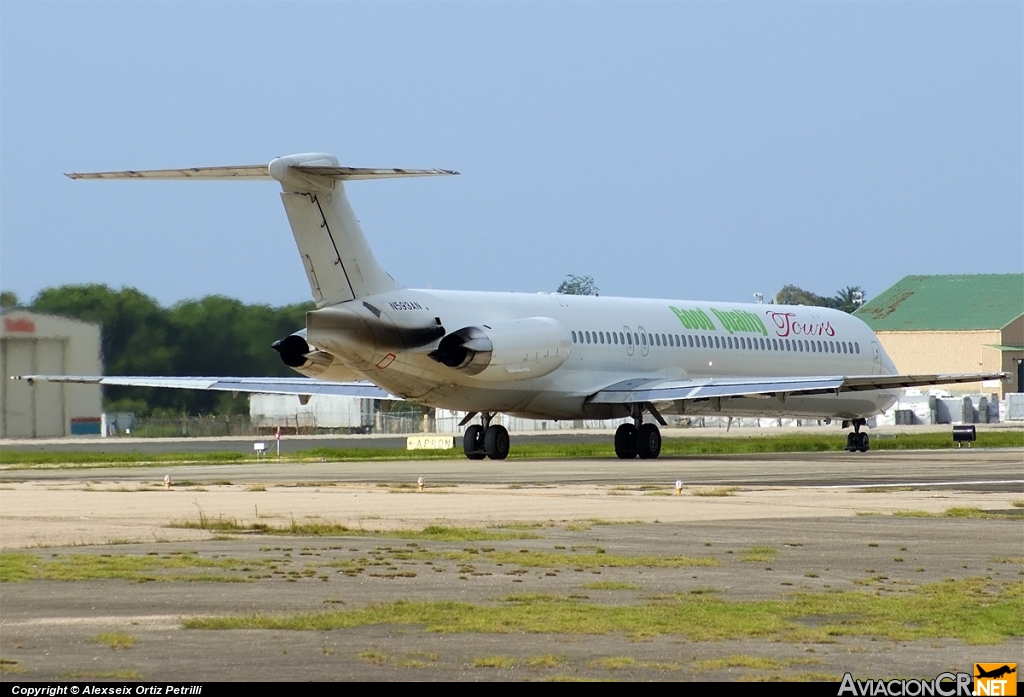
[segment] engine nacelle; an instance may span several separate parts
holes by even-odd
[[[286,365],[304,376],[341,381],[364,379],[359,375],[339,362],[331,354],[321,351],[309,345],[306,339],[306,331],[302,330],[272,344],[272,348],[280,354],[282,360]]]
[[[442,338],[437,349],[429,354],[432,359],[461,372],[479,379],[497,382],[534,379],[551,373],[563,364],[571,349],[570,333],[562,323],[552,318],[535,317],[522,319],[500,321],[485,325],[465,327]]]

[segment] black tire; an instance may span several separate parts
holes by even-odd
[[[858,450],[861,452],[867,452],[870,448],[869,437],[867,433],[861,433],[858,444]]]
[[[636,449],[638,456],[642,459],[654,459],[659,456],[661,448],[661,435],[657,425],[648,423],[641,426],[637,433],[636,440]]]
[[[485,455],[483,451],[483,442],[484,430],[482,426],[478,425],[472,425],[465,431],[463,442],[464,452],[467,458],[471,460],[480,460],[484,459]]]
[[[614,445],[616,454],[619,459],[633,459],[637,457],[636,442],[636,430],[633,425],[627,423],[619,426],[615,434]]]
[[[507,457],[510,449],[510,438],[506,429],[500,425],[492,425],[485,430],[484,435],[484,450],[487,456],[493,460],[502,460]]]
[[[858,442],[859,434],[853,432],[849,432],[847,436],[847,440],[845,450],[849,452],[853,452],[857,451],[858,447]]]

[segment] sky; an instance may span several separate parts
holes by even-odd
[[[453,168],[459,177],[351,182],[346,191],[381,266],[408,288],[552,292],[568,274],[592,275],[604,295],[744,302],[792,283],[825,296],[855,284],[872,298],[907,274],[1024,273],[1024,2],[807,2],[559,2],[335,2],[4,2],[0,4],[0,286],[27,301],[45,287],[90,283],[135,287],[166,305],[212,293],[277,306],[311,299],[275,182],[71,181],[64,172],[269,163],[276,156],[309,151],[332,152],[350,167]]]

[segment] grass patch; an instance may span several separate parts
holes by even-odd
[[[701,673],[717,670],[723,670],[731,668],[748,668],[762,670],[777,670],[795,665],[821,664],[821,659],[809,658],[778,659],[745,655],[735,655],[726,658],[708,659],[696,661],[693,666],[694,671]]]
[[[898,517],[933,518],[964,518],[987,519],[1005,519],[1018,520],[1022,517],[1013,513],[994,511],[987,511],[974,507],[952,507],[941,513],[933,513],[921,510],[903,510],[893,511],[892,515]]]
[[[967,579],[929,584],[891,596],[859,591],[800,592],[779,601],[725,601],[711,595],[682,594],[672,598],[631,605],[602,605],[563,597],[538,595],[516,596],[494,604],[441,601],[400,601],[347,610],[281,615],[247,615],[186,619],[184,626],[191,629],[275,629],[322,631],[373,625],[425,625],[429,632],[596,634],[619,632],[632,636],[681,635],[695,641],[746,639],[810,642],[834,641],[837,636],[875,637],[896,641],[911,641],[928,638],[952,638],[971,644],[998,644],[1010,638],[1024,636],[1024,582],[995,584],[985,579]]]
[[[19,582],[37,580],[76,581],[103,579],[122,579],[142,582],[155,581],[199,581],[244,582],[250,580],[238,574],[254,567],[268,566],[270,562],[252,560],[203,558],[193,552],[181,552],[159,555],[132,555],[88,554],[58,555],[50,559],[43,559],[29,552],[0,553],[0,582]]]
[[[387,664],[391,658],[388,654],[374,650],[367,650],[357,654],[357,658],[366,662],[381,666]]]
[[[116,632],[104,633],[90,639],[90,641],[103,644],[108,646],[112,649],[130,649],[136,642],[136,637],[124,633]]]
[[[457,562],[468,562],[479,563],[487,561],[496,564],[533,568],[563,569],[630,568],[678,568],[700,566],[718,566],[721,562],[713,557],[667,557],[653,556],[633,557],[610,555],[599,549],[592,552],[579,553],[546,552],[525,549],[517,551],[492,550],[488,551],[477,550],[445,551],[438,552],[430,551],[405,552],[396,554],[396,559],[412,559],[417,560],[441,558]]]
[[[523,659],[523,663],[529,667],[538,668],[550,668],[562,666],[568,663],[568,657],[562,655],[546,654],[528,657]]]
[[[601,581],[582,585],[581,588],[589,590],[639,590],[642,588],[641,584],[615,581]]]
[[[88,670],[74,671],[64,674],[67,679],[87,680],[112,679],[117,680],[142,680],[144,677],[142,673],[136,670],[124,669],[120,670],[100,671]]]
[[[777,551],[775,548],[766,546],[756,546],[745,549],[741,553],[740,562],[760,562],[765,563],[774,561]]]
[[[287,525],[276,526],[264,523],[245,523],[233,518],[210,518],[201,512],[198,520],[172,521],[168,526],[174,528],[199,529],[217,532],[250,533],[273,535],[324,536],[374,537],[455,542],[517,540],[522,539],[540,539],[539,535],[521,529],[511,530],[467,528],[440,526],[428,526],[420,530],[405,529],[391,530],[368,530],[360,528],[350,528],[344,525],[322,521],[300,522],[293,520]]]
[[[486,668],[510,669],[516,666],[516,661],[510,656],[492,655],[475,658],[472,663],[473,667]]]
[[[8,469],[35,467],[74,467],[160,466],[170,463],[186,465],[195,464],[257,462],[254,454],[237,452],[179,453],[121,453],[25,451],[6,449],[0,452],[0,464]],[[845,439],[840,432],[824,434],[788,434],[772,436],[707,437],[689,436],[663,439],[661,456],[844,451]],[[283,455],[281,462],[347,462],[463,459],[463,454],[457,449],[448,450],[350,449],[316,448]],[[518,442],[510,453],[510,459],[615,458],[613,444],[607,443],[532,444]],[[873,437],[871,445],[873,450],[951,449],[954,445],[950,433],[902,433],[892,437]],[[1024,431],[984,430],[978,432],[974,448],[1024,448]]]
[[[12,659],[0,658],[0,675],[7,674],[14,674],[28,672],[27,670],[19,666],[18,661]]]
[[[692,490],[691,495],[701,497],[720,497],[733,496],[740,487],[716,487],[712,488]]]

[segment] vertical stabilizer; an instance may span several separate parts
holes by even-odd
[[[270,163],[269,170],[272,177],[280,182],[284,191],[281,195],[316,305],[319,308],[365,296],[399,289],[398,285],[378,264],[345,195],[343,181],[336,177],[299,171],[295,167],[313,168],[338,168],[338,161],[334,156],[314,153],[280,158]]]
[[[436,169],[386,169],[342,167],[334,156],[320,153],[306,153],[279,158],[266,165],[196,167],[177,169],[68,173],[71,179],[110,179],[277,180],[283,188],[282,198],[316,304],[320,308],[366,296],[395,290],[400,287],[379,265],[373,255],[345,195],[343,181],[373,179],[452,175],[458,172]]]

